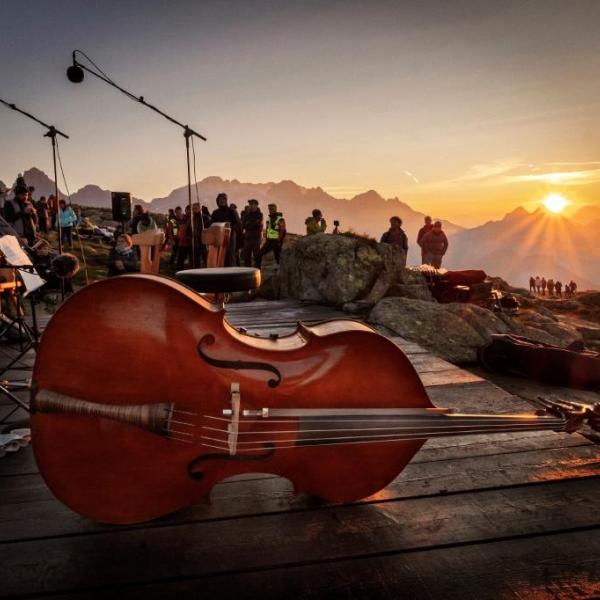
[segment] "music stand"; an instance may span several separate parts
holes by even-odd
[[[31,370],[30,365],[20,364],[29,351],[37,348],[40,334],[38,327],[35,303],[35,299],[30,295],[32,318],[31,326],[26,319],[24,297],[42,286],[45,282],[35,271],[33,264],[21,247],[16,236],[5,235],[0,238],[0,251],[8,264],[1,268],[12,270],[13,274],[10,288],[15,294],[14,318],[3,314],[1,319],[7,326],[7,331],[12,328],[16,329],[20,346],[18,354],[5,366],[0,369],[0,377],[10,370]],[[0,425],[5,424],[10,417],[19,409],[29,412],[29,407],[25,402],[11,392],[29,388],[30,384],[28,380],[16,381],[0,380],[0,393],[9,399],[14,405],[13,409],[0,419]],[[18,275],[22,281],[17,280]]]

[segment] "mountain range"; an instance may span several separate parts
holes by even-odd
[[[600,246],[597,242],[597,231],[600,226],[600,206],[585,206],[569,218],[550,214],[541,208],[532,213],[520,207],[496,221],[490,221],[478,227],[467,229],[448,221],[442,221],[450,242],[449,250],[444,260],[444,267],[458,269],[481,268],[490,274],[500,276],[515,285],[527,286],[529,277],[538,275],[561,280],[564,284],[574,278],[580,289],[600,288]],[[331,231],[334,219],[340,220],[343,231],[351,230],[377,238],[388,228],[389,217],[396,215],[403,219],[403,226],[409,238],[409,264],[419,264],[420,254],[414,240],[425,216],[397,198],[385,199],[373,189],[348,199],[335,198],[319,187],[307,188],[288,180],[275,183],[248,183],[211,176],[198,183],[198,196],[211,211],[216,207],[215,198],[219,192],[227,193],[230,203],[234,203],[241,209],[251,197],[259,200],[261,208],[266,214],[268,203],[275,202],[285,217],[290,232],[303,233],[305,220],[314,208],[321,209]],[[96,185],[85,185],[70,196],[71,202],[79,205],[106,208],[111,206],[111,192]],[[153,212],[166,213],[168,209],[187,205],[187,185],[172,191],[168,196],[145,202],[144,207]],[[25,181],[36,188],[35,197],[53,193],[54,183],[43,171],[33,168],[24,172]],[[134,203],[143,203],[135,198]]]
[[[550,214],[541,208],[531,213],[520,207],[505,215],[502,220],[488,222],[478,227],[464,230],[451,236],[449,249],[445,259],[446,265],[458,269],[473,268],[473,256],[477,256],[477,265],[490,274],[497,274],[513,284],[528,287],[529,277],[538,275],[567,283],[572,279],[576,281],[580,290],[600,288],[600,246],[597,241],[600,224],[600,214],[597,221],[586,221],[577,214],[571,219],[558,215]],[[586,211],[584,215],[594,216],[594,211]]]
[[[403,226],[410,239],[415,239],[426,215],[415,210],[397,198],[385,199],[374,190],[355,196],[349,200],[335,198],[319,187],[307,188],[288,180],[264,183],[248,183],[211,176],[198,182],[198,197],[212,212],[216,207],[216,195],[221,192],[227,193],[230,203],[235,203],[240,211],[251,197],[257,199],[265,215],[268,203],[275,203],[285,217],[288,230],[294,233],[303,233],[305,229],[304,222],[314,208],[320,208],[328,224],[328,231],[333,230],[333,220],[339,220],[343,231],[351,229],[359,234],[365,234],[378,239],[389,226],[389,218],[397,214],[403,221]],[[70,195],[71,202],[79,205],[106,208],[111,206],[111,192],[96,185],[86,185]],[[150,212],[167,213],[168,209],[187,205],[188,199],[187,185],[173,190],[167,197],[153,199],[148,203],[134,198],[133,202],[143,204]],[[42,170],[31,168],[23,173],[26,183],[35,187],[35,197],[54,193],[54,183]],[[454,223],[443,221],[445,230],[451,235],[464,229]],[[413,262],[417,262],[419,255],[414,247],[408,257]],[[193,200],[196,196],[195,185],[192,190]]]

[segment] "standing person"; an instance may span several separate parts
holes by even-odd
[[[306,235],[312,235],[318,233],[325,232],[327,225],[325,220],[323,217],[321,210],[315,208],[312,212],[312,216],[307,218],[305,221],[306,229]]]
[[[205,245],[202,242],[202,231],[210,225],[210,217],[207,223],[203,210],[205,207],[201,206],[199,202],[195,202],[192,204],[193,226],[193,233],[195,242],[194,246],[195,250],[193,254],[194,262],[193,268],[199,268],[204,267],[207,263],[208,252]],[[190,247],[190,256],[192,253]]]
[[[272,251],[276,261],[279,265],[281,250],[286,233],[286,224],[281,212],[278,212],[276,204],[268,204],[269,215],[266,222],[265,237],[265,242],[260,250],[256,259],[256,267],[260,269],[263,257],[268,253]]]
[[[562,298],[562,282],[558,281],[555,282],[555,287],[556,293],[558,297]]]
[[[255,199],[250,199],[242,214],[243,250],[243,261],[245,267],[252,267],[252,258],[257,263],[260,250],[260,245],[262,237],[263,223],[263,215],[259,208],[259,202]]]
[[[535,287],[538,294],[542,293],[541,292],[541,279],[538,274],[535,279]]]
[[[33,245],[35,238],[35,227],[33,219],[33,207],[28,200],[28,190],[23,178],[19,175],[13,189],[13,198],[5,201],[4,211],[6,221],[12,226],[19,236],[27,239],[29,245]]]
[[[425,216],[424,220],[424,224],[419,230],[417,237],[417,243],[421,248],[421,263],[424,264],[425,262],[424,257],[424,253],[422,245],[422,239],[433,227],[432,220],[431,216]]]
[[[408,252],[408,239],[406,234],[402,228],[402,219],[397,216],[390,217],[390,229],[382,235],[380,241],[382,243],[386,243],[400,248],[407,252]]]
[[[152,216],[147,212],[143,212],[140,216],[137,222],[136,229],[135,233],[143,233],[150,230],[154,231],[158,229],[156,222]]]
[[[138,233],[138,224],[141,217],[145,212],[141,204],[136,204],[133,209],[132,214],[132,219],[130,225],[130,234],[134,234]]]
[[[548,295],[550,296],[554,296],[555,288],[555,283],[553,279],[548,279],[547,281],[547,285]]]
[[[183,270],[186,259],[190,256],[191,248],[191,229],[190,224],[191,214],[189,205],[185,207],[185,213],[179,225],[178,234],[178,249],[176,263],[177,270]]]
[[[532,275],[529,279],[529,291],[535,294],[535,279]]]
[[[436,221],[431,230],[421,238],[421,246],[424,254],[424,264],[429,264],[437,269],[441,268],[442,259],[448,248],[448,240],[446,234],[442,229],[442,225],[441,221]]]
[[[575,294],[577,290],[577,285],[575,281],[571,279],[570,284],[570,291],[571,295],[575,295]]]
[[[542,295],[544,295],[545,297],[546,292],[547,282],[545,278],[546,277],[542,277],[541,282]]]
[[[38,215],[38,227],[39,231],[43,236],[47,236],[49,229],[50,223],[48,202],[45,196],[42,196],[39,200],[36,207]]]
[[[50,222],[50,227],[52,231],[57,229],[56,223],[58,212],[58,203],[55,195],[51,194],[48,197],[48,207]]]
[[[220,223],[222,222],[229,223],[231,229],[230,238],[225,261],[225,266],[234,266],[236,262],[237,241],[242,229],[241,221],[237,210],[231,208],[228,204],[228,195],[222,192],[218,194],[216,199],[217,207],[211,215],[211,223]]]
[[[73,226],[75,225],[77,217],[72,207],[66,204],[65,200],[61,199],[59,202],[59,212],[58,217],[61,229],[61,241],[67,244],[71,250],[73,246],[72,235]]]
[[[334,224],[333,234],[336,235],[340,234],[340,230],[339,229],[340,225],[340,221],[338,220],[334,220],[333,224]]]
[[[179,228],[183,220],[183,215],[181,207],[178,206],[174,210],[170,208],[166,226],[167,241],[171,246],[171,254],[169,263],[172,267],[176,263],[179,240],[178,234],[179,232]]]

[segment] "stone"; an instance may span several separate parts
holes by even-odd
[[[521,322],[504,313],[496,313],[474,304],[458,303],[441,304],[421,300],[402,297],[387,297],[376,304],[369,314],[368,320],[373,323],[383,325],[400,335],[427,348],[432,352],[456,364],[467,364],[477,362],[477,350],[490,341],[492,334],[515,334],[537,341],[558,346],[565,347],[576,340],[581,340],[581,334],[574,328],[564,324],[560,324],[549,318],[535,313],[534,321]]]
[[[435,302],[428,285],[410,284],[394,284],[389,287],[386,294],[387,297],[403,297],[431,302]]]
[[[304,302],[311,302],[336,306],[340,306],[360,300],[373,305],[386,295],[389,286],[401,280],[406,264],[406,253],[402,249],[359,236],[347,234],[337,235],[321,233],[299,238],[293,246],[283,249],[280,266],[280,291],[282,297],[292,297]]]
[[[592,308],[596,308],[600,309],[600,292],[592,292],[590,293],[585,293],[577,296],[577,302],[587,307]]]
[[[396,298],[385,298],[378,303],[369,314],[369,322],[386,326],[397,334],[431,349],[434,353],[456,364],[472,363],[477,361],[477,349],[485,344],[486,340],[466,321],[459,316],[446,309],[447,305],[443,305],[433,302],[398,297]]]

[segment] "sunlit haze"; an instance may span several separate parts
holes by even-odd
[[[81,85],[70,84],[64,75],[74,48],[82,48],[116,81],[206,135],[208,142],[196,142],[197,178],[213,175],[249,182],[292,180],[306,187],[320,186],[335,197],[346,198],[373,188],[387,198],[396,196],[417,210],[469,227],[496,218],[520,206],[534,211],[550,193],[566,197],[574,208],[600,202],[600,35],[600,2],[595,0],[527,2],[436,1],[414,2],[166,2],[157,0],[85,2],[3,0],[0,11],[4,32],[0,38],[0,96],[67,131],[71,139],[61,141],[62,162],[72,191],[90,182],[108,189],[128,190],[146,200],[165,195],[186,182],[184,141],[179,129],[89,75]],[[11,184],[17,172],[35,166],[51,173],[51,153],[41,128],[0,105],[0,179]]]

